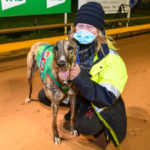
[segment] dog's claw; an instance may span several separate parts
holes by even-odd
[[[53,144],[60,144],[61,142],[61,138],[59,137],[54,137],[53,140]]]
[[[29,103],[31,100],[32,99],[28,98],[25,100],[25,104]]]
[[[74,136],[78,136],[78,131],[76,129],[72,129],[71,134]]]

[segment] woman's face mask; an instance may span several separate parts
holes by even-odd
[[[75,40],[76,39],[80,44],[82,44],[86,45],[92,43],[95,39],[96,36],[92,33],[86,30],[82,29],[77,31],[76,31],[73,36]]]

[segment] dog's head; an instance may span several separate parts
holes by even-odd
[[[68,40],[61,40],[59,41],[55,44],[53,49],[54,55],[55,60],[58,66],[61,67],[65,67],[69,65],[73,65],[71,64],[73,63],[76,56],[75,57],[76,45],[74,43],[70,43],[70,41]]]
[[[58,76],[60,80],[64,83],[67,83],[67,81],[69,73],[69,67],[73,65],[76,59],[76,43],[72,41],[71,43],[69,40],[61,40],[57,42],[54,46],[53,50],[55,62],[57,66],[58,70]]]

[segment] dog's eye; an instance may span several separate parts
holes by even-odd
[[[71,46],[68,46],[68,49],[69,51],[75,49]]]
[[[58,47],[56,45],[54,48],[55,51],[58,51]]]

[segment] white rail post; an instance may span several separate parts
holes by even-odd
[[[129,7],[127,14],[127,18],[128,20],[130,18],[131,8]],[[129,20],[126,22],[126,27],[130,26],[129,25]]]
[[[64,13],[64,24],[67,24],[67,13]],[[65,25],[64,29],[64,33],[66,36],[67,32],[67,27]]]

